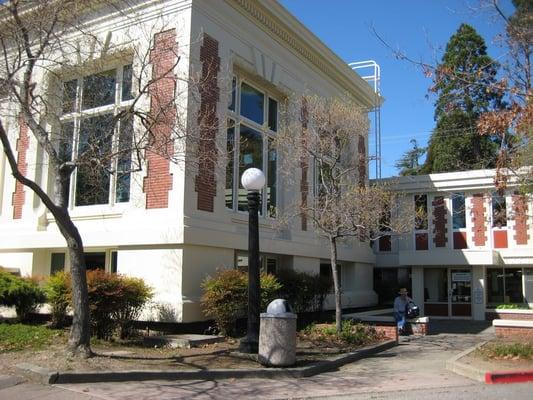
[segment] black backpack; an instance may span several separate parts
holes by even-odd
[[[406,306],[406,314],[407,318],[414,318],[418,317],[420,313],[420,309],[419,308],[414,302],[410,301]]]

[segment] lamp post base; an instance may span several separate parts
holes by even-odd
[[[250,338],[251,337],[246,336],[240,340],[239,349],[240,352],[250,354],[257,354],[258,352],[259,343],[258,342],[258,338]]]

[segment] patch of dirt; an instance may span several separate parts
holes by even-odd
[[[45,349],[36,351],[27,350],[14,352],[0,353],[0,370],[16,373],[16,365],[22,363],[28,363],[55,371],[113,371],[136,370],[178,370],[227,369],[240,369],[263,368],[261,364],[255,361],[251,356],[238,353],[239,341],[234,339],[228,339],[223,342],[190,349],[156,348],[142,347],[141,342],[118,343],[99,342],[91,345],[95,356],[86,360],[68,357],[65,352],[66,338],[63,339]],[[355,347],[345,348],[316,346],[317,344],[298,340],[297,349],[297,361],[296,366],[304,366],[344,352],[353,351]]]
[[[533,370],[533,360],[529,360],[516,357],[512,358],[488,358],[480,349],[471,352],[459,360],[461,362],[479,369],[490,372],[499,371],[528,370]]]

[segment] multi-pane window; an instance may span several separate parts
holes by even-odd
[[[228,161],[226,169],[226,189],[225,193],[226,207],[232,210],[247,211],[247,192],[242,186],[240,178],[246,169],[254,167],[262,170],[266,177],[266,183],[263,192],[263,200],[260,213],[272,218],[276,218],[277,208],[277,152],[274,145],[274,140],[278,127],[278,101],[271,96],[268,92],[257,89],[252,85],[237,78],[233,78],[231,103],[228,108],[229,116],[227,123],[227,147]]]
[[[131,117],[117,121],[116,116],[122,110],[131,105],[133,100],[132,89],[132,65],[125,65],[116,68],[66,81],[62,84],[62,113],[58,144],[58,156],[65,161],[76,160],[78,166],[73,176],[69,192],[75,206],[80,206],[128,202],[130,197],[131,143],[133,139],[133,121]]]

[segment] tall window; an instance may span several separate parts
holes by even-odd
[[[70,191],[74,198],[74,205],[79,206],[128,202],[130,195],[130,182],[131,156],[128,150],[132,141],[133,120],[130,118],[116,122],[115,117],[121,110],[129,106],[133,102],[132,89],[132,65],[125,65],[117,68],[63,82],[61,128],[58,144],[58,155],[65,161],[76,159],[80,161],[72,180],[73,187]]]
[[[465,197],[464,193],[453,193],[452,196],[453,230],[463,229],[466,228],[466,218],[465,201]]]
[[[507,226],[506,200],[505,196],[494,193],[492,196],[492,227],[502,228]]]
[[[232,210],[247,211],[247,192],[242,186],[240,178],[245,170],[252,167],[261,169],[266,177],[266,183],[263,192],[261,214],[272,218],[276,218],[277,208],[277,152],[274,146],[274,138],[278,128],[278,101],[265,92],[240,79],[233,78],[231,103],[228,108],[229,117],[227,123],[227,143],[228,161],[226,169],[226,189],[225,193],[226,207]]]
[[[415,216],[415,250],[428,250],[429,245],[428,230],[428,198],[426,194],[423,194],[414,196]]]

